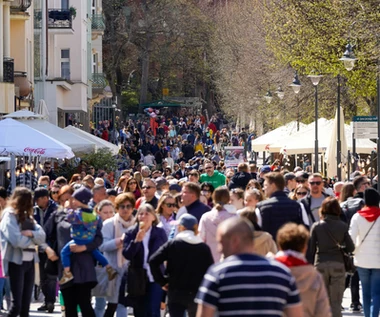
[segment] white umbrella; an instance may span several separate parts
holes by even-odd
[[[63,129],[51,123],[46,120],[36,119],[31,119],[27,120],[23,119],[17,121],[27,125],[32,128],[47,135],[52,136],[57,140],[70,147],[75,154],[92,152],[96,151],[96,144],[69,131]]]
[[[298,124],[297,126],[297,121],[293,121],[280,127],[265,134],[251,141],[252,149],[257,152],[267,151],[276,152],[272,150],[273,145],[294,134],[298,132],[297,130]],[[303,131],[306,125],[300,122],[299,125],[300,131]]]
[[[39,114],[37,114],[27,110],[20,110],[3,116],[3,118],[12,118],[16,119],[23,118],[43,118],[43,116]]]
[[[342,107],[340,107],[340,129],[341,149],[341,153],[337,153],[337,144],[338,122],[338,109],[333,122],[333,127],[331,133],[330,141],[326,150],[325,160],[327,164],[327,175],[331,177],[334,176],[338,176],[338,179],[341,180],[343,175],[336,175],[337,171],[337,158],[340,157],[340,161],[344,164],[347,160],[347,155],[348,151],[346,134],[345,133],[344,116]]]
[[[45,101],[43,100],[45,99],[40,99],[38,104],[35,110],[35,113],[41,115],[42,117],[46,119],[49,118],[49,112]]]
[[[0,155],[6,155],[11,154],[29,156],[36,156],[54,158],[60,158],[62,159],[75,157],[70,147],[54,139],[49,136],[34,129],[22,123],[8,117],[7,119],[0,121]]]
[[[112,153],[113,155],[117,155],[119,150],[118,146],[115,145],[96,136],[82,130],[69,125],[63,129],[69,131],[72,133],[90,141],[96,144],[97,149],[106,148],[104,149],[109,149]]]

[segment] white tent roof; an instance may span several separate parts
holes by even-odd
[[[119,150],[118,146],[115,145],[96,136],[79,129],[74,127],[70,125],[70,126],[65,127],[64,130],[66,130],[85,139],[89,140],[94,143],[96,144],[97,149],[105,148],[110,149],[113,155],[117,155]]]
[[[293,134],[297,132],[297,121],[293,121],[280,127],[265,134],[251,141],[252,149],[257,152],[270,151],[272,144]],[[299,127],[301,131],[307,126],[303,123],[299,123]]]
[[[269,152],[286,152],[287,155],[314,153],[314,143],[315,137],[314,122],[305,127],[303,131],[298,132],[271,145]],[[327,120],[321,117],[318,121],[318,137],[319,153],[324,153],[329,145],[331,136],[333,132],[333,120]],[[369,154],[376,148],[376,144],[370,140],[362,139],[358,139],[356,142],[356,153],[364,153]],[[348,149],[352,151],[352,129],[349,125],[345,125],[345,131]]]
[[[37,156],[53,158],[70,158],[74,157],[74,153],[72,152],[71,148],[47,135],[36,130],[22,123],[10,118],[0,121],[0,154],[4,155],[9,154],[32,156]]]
[[[25,118],[38,118],[42,119],[43,117],[43,116],[39,114],[34,114],[36,113],[26,110],[20,110],[3,116],[3,118],[12,118],[16,119]]]
[[[32,119],[28,120],[24,119],[18,121],[23,123],[34,129],[53,137],[57,140],[70,147],[75,154],[94,151],[96,150],[96,144],[93,142],[61,128],[51,123],[46,120],[36,119]]]

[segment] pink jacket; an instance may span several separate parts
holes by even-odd
[[[218,225],[225,220],[231,217],[236,217],[236,214],[232,214],[228,212],[224,209],[220,211],[214,208],[212,210],[203,214],[200,220],[199,225],[199,234],[203,241],[210,247],[215,263],[219,263],[221,259],[221,255],[218,251],[217,248],[216,233]]]

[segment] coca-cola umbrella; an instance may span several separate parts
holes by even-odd
[[[58,141],[53,138],[11,118],[8,118],[0,121],[0,155],[13,154],[17,156],[35,156],[53,158],[59,158],[61,159],[74,157],[74,153],[70,147]]]

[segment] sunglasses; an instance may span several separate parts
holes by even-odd
[[[307,192],[297,192],[296,195],[299,196],[306,196],[307,194]]]
[[[51,195],[52,193],[54,195],[59,193],[59,191],[51,191]]]
[[[133,208],[133,206],[129,204],[127,205],[119,205],[119,209],[128,209],[129,210]]]
[[[321,181],[317,181],[315,182],[310,182],[308,183],[312,186],[317,185],[318,186],[322,184],[322,182]]]
[[[137,185],[137,182],[130,182],[129,185]]]
[[[177,206],[177,204],[173,203],[165,203],[166,206],[170,208],[178,207]]]
[[[199,175],[195,173],[191,173],[188,175],[193,176],[197,176]]]
[[[148,189],[148,190],[152,188],[156,188],[152,186],[142,186],[142,189]]]

